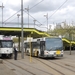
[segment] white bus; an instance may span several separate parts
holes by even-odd
[[[7,37],[3,36],[5,37],[0,37],[0,57],[7,56],[10,58],[12,58],[13,52],[13,41],[11,37]]]
[[[25,43],[25,47],[26,53],[28,55],[30,55],[30,51],[31,53],[32,56],[44,57],[42,58],[51,57],[63,57],[63,42],[61,38],[52,38],[47,37],[43,38],[40,38],[34,39],[30,41],[25,41],[24,45]],[[31,45],[31,46],[30,47],[30,45]]]

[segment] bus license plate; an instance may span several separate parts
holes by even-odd
[[[56,54],[60,54],[60,51],[56,51]]]

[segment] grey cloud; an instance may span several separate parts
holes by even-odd
[[[40,12],[49,11],[53,11],[57,9],[59,6],[60,8],[60,6],[65,0],[60,1],[58,0],[35,0],[37,1],[33,0],[31,0],[26,3],[24,3],[24,8],[27,8],[29,4],[30,12],[33,13]],[[18,6],[17,3],[14,7],[13,4],[8,3],[7,6],[7,7],[13,9],[11,10],[17,11],[21,9],[21,5],[19,4]],[[41,1],[42,1],[42,2],[41,3]],[[40,3],[39,4],[39,2],[40,2]]]
[[[31,9],[30,11],[36,13],[36,12],[40,12],[41,10],[41,12],[46,11],[51,11],[55,10],[62,5],[65,1],[66,0],[59,1],[57,2],[56,0],[52,1],[54,0],[43,0],[40,4],[39,2],[42,0],[40,0],[35,2],[34,0],[29,2],[29,7],[31,8],[32,7],[34,8]],[[33,7],[34,5],[36,4],[39,3],[38,5],[35,6],[36,7]],[[32,5],[32,6],[31,6],[31,5]]]
[[[37,14],[39,13],[37,12],[42,13],[44,12],[49,14],[49,16],[53,14],[55,10],[61,6],[66,0],[42,0],[44,1],[40,0],[29,0],[26,4],[24,1],[24,8],[27,8],[29,4],[29,8],[33,8],[29,10],[29,13],[34,16],[33,14],[34,14],[38,15],[37,17],[35,16],[38,20],[44,22],[42,21],[46,19],[41,18],[41,16]],[[65,12],[64,14],[63,12],[63,14],[57,11],[49,20],[49,23],[56,22],[60,22],[66,19],[69,20],[69,19],[73,19],[74,21],[75,17],[74,19],[75,13],[75,11],[71,11],[67,9]],[[21,9],[21,5],[20,4],[16,5],[18,4],[15,5],[8,3],[5,5],[4,12],[5,16],[6,15],[5,17],[7,18],[11,16],[9,12],[9,8],[10,9],[16,12]],[[75,1],[73,0],[67,0],[67,1],[59,10],[59,11],[64,8],[67,8],[69,6],[75,7]],[[35,4],[39,3],[38,5],[34,6]],[[28,20],[27,16],[25,19],[26,20]],[[38,2],[43,1],[40,3]],[[12,16],[14,14],[13,12]],[[40,16],[40,18],[38,17]]]

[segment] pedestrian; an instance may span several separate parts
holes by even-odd
[[[17,56],[18,50],[16,46],[14,46],[14,60],[17,60]]]

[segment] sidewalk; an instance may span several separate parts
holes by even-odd
[[[13,71],[4,65],[3,62],[1,64],[2,59],[0,59],[0,75],[16,75]]]

